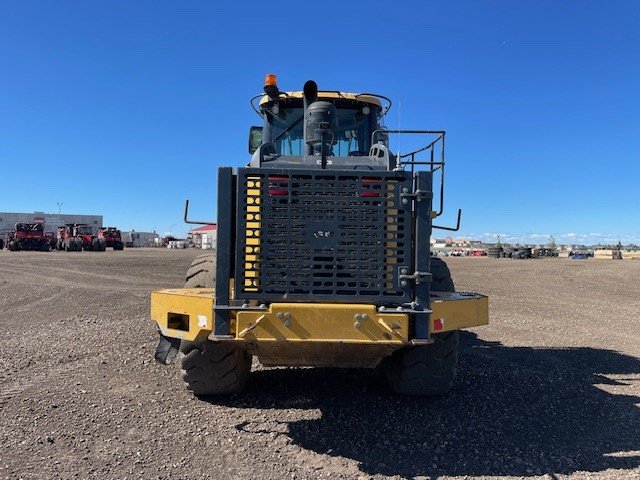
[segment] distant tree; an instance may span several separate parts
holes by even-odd
[[[555,251],[557,250],[557,246],[555,240],[553,236],[550,236],[549,240],[548,247],[550,250]]]

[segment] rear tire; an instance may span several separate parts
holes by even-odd
[[[215,254],[204,254],[195,258],[192,263],[186,274],[185,283],[185,288],[215,288],[216,280],[216,258]]]
[[[412,345],[404,347],[394,353],[383,361],[383,367],[392,389],[395,393],[403,395],[428,396],[441,396],[447,394],[451,388],[456,374],[458,355],[459,332],[455,330],[439,334],[432,334],[433,343],[428,345]],[[431,291],[454,292],[455,288],[450,271],[445,262],[437,258],[431,258],[431,270],[432,276]]]
[[[207,340],[203,342],[181,341],[180,350],[182,354],[181,361],[182,377],[189,389],[197,396],[229,395],[238,393],[244,390],[251,369],[252,357],[244,350],[230,343],[223,343]],[[188,270],[186,276],[185,288],[215,288],[215,269],[216,263],[215,254],[204,254],[195,259]]]
[[[430,265],[430,271],[432,275],[432,281],[430,285],[430,290],[438,292],[455,292],[455,286],[449,269],[446,263],[442,259],[436,258],[431,258]]]

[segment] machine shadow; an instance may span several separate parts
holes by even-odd
[[[273,369],[253,372],[250,390],[244,395],[225,401],[229,406],[270,409],[287,408],[320,409],[321,418],[287,422],[287,436],[300,447],[320,453],[355,459],[365,473],[402,476],[479,475],[529,475],[549,473],[567,474],[578,471],[598,472],[610,468],[632,468],[640,466],[640,397],[608,393],[595,385],[625,385],[625,379],[610,380],[607,375],[640,375],[640,359],[612,351],[589,348],[543,349],[505,346],[480,340],[473,332],[461,334],[461,351],[459,373],[454,388],[447,397],[435,399],[398,397],[389,393],[381,373],[375,370],[309,369]],[[252,432],[245,422],[235,427]]]

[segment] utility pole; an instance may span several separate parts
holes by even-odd
[[[61,207],[63,204],[63,202],[57,202],[58,208],[58,213],[60,217],[61,214]]]

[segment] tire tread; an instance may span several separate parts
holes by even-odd
[[[433,343],[428,345],[415,345],[402,348],[383,361],[383,367],[393,391],[402,395],[431,396],[443,396],[451,389],[456,373],[458,357],[459,331],[455,330],[448,332],[432,335]],[[454,292],[455,288],[449,269],[443,260],[436,258],[431,258],[431,270],[432,276],[431,291]]]
[[[211,341],[207,339],[203,342],[182,341],[180,346],[182,378],[187,385],[187,389],[191,391],[197,396],[228,395],[241,392],[245,387],[251,368],[251,356],[244,350],[229,344]],[[195,258],[187,272],[185,284],[185,288],[215,288],[215,254],[203,254]]]

